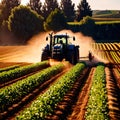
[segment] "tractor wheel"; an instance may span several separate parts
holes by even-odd
[[[41,56],[41,61],[48,60],[49,58],[49,56],[47,52],[43,52]]]
[[[71,64],[75,64],[75,57],[74,52],[70,51],[72,52],[68,52],[67,59]]]
[[[79,61],[79,50],[77,46],[75,49],[75,63],[78,63]]]

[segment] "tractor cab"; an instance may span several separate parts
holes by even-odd
[[[68,41],[68,36],[66,35],[56,35],[54,36],[53,45],[58,44],[62,44],[67,45]]]

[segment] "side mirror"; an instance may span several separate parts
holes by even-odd
[[[48,37],[46,37],[46,41],[48,41]]]
[[[73,41],[75,41],[75,37],[73,37]]]

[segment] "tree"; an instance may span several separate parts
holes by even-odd
[[[63,12],[62,12],[58,9],[57,8],[53,11],[52,11],[46,20],[46,22],[44,24],[44,28],[46,31],[50,31],[50,30],[54,31],[58,31],[66,28],[67,27],[67,23],[64,15]]]
[[[2,0],[1,3],[1,12],[2,18],[3,20],[7,20],[10,14],[12,9],[17,6],[20,5],[20,0]]]
[[[75,5],[74,3],[73,5],[71,0],[61,0],[61,9],[64,13],[68,22],[70,21],[74,21],[75,17],[75,8],[74,10]]]
[[[81,0],[81,1],[77,7],[77,13],[76,20],[79,21],[82,19],[84,18],[82,17],[88,16],[92,16],[92,11],[89,5],[88,6],[88,2],[85,0]]]
[[[57,8],[59,8],[59,6],[57,0],[45,0],[42,11],[43,14],[42,14],[45,19],[47,18],[49,14]]]
[[[28,3],[28,6],[30,6],[32,10],[36,11],[39,15],[42,15],[42,4],[40,0],[30,0],[30,3]]]
[[[43,31],[43,17],[37,14],[38,13],[34,11],[29,8],[30,7],[19,5],[21,6],[15,7],[12,11],[10,17],[9,15],[8,26],[9,30],[14,33],[17,37],[22,39],[23,40],[27,40],[34,35],[41,31]]]
[[[93,36],[94,38],[95,32],[95,26],[96,28],[95,21],[89,16],[85,16],[87,17],[83,17],[83,18],[80,22],[81,26],[82,24],[81,28],[81,32],[85,35],[89,36]]]

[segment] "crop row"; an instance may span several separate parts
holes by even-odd
[[[53,76],[62,71],[63,67],[63,64],[59,64],[61,65],[58,65],[44,69],[44,70],[31,76],[27,78],[17,82],[1,90],[0,95],[0,111],[2,112],[12,105],[13,104],[19,101],[25,96],[32,91],[38,86],[42,84],[44,82],[49,79]]]
[[[49,66],[49,62],[48,61],[44,61],[42,62],[41,62],[30,65],[17,68],[16,68],[12,70],[7,71],[0,73],[0,83],[4,83],[13,79],[15,79],[30,73],[35,71],[38,70],[45,68]]]
[[[78,77],[79,79],[79,76],[82,71],[85,67],[85,64],[81,63],[76,64],[69,72],[68,72],[60,78],[59,79],[58,81],[51,86],[50,87],[45,93],[40,96],[32,103],[30,107],[26,109],[18,116],[17,117],[16,119],[19,120],[38,120],[45,119],[46,116],[53,112],[53,110],[58,103],[62,100],[64,96],[72,87],[75,82]]]
[[[106,82],[105,72],[105,68],[104,65],[101,64],[97,66],[95,73],[92,80],[92,86],[90,91],[88,103],[86,109],[87,107],[87,110],[85,116],[86,120],[107,120],[109,119],[108,114],[107,98]]]
[[[0,68],[0,72],[2,72],[12,70],[19,67],[19,65],[15,65],[13,66],[6,67],[4,68]]]
[[[105,72],[106,70],[106,85],[108,97],[108,101],[109,115],[111,120],[120,120],[120,87],[119,84],[120,86],[119,78],[117,81],[117,77],[115,80],[114,76],[113,71],[107,67],[106,66]]]
[[[120,63],[120,59],[117,53],[118,52],[115,52],[111,51],[110,53],[114,61],[114,62],[119,64]]]
[[[95,50],[108,50],[111,51],[109,50],[113,51],[111,50],[115,51],[113,50],[118,51],[120,48],[119,43],[92,43],[92,48]]]
[[[120,63],[119,56],[120,58],[120,53],[119,48],[120,50],[119,43],[93,43],[92,46],[93,51],[96,55],[105,60],[111,63],[115,63],[119,64]]]

